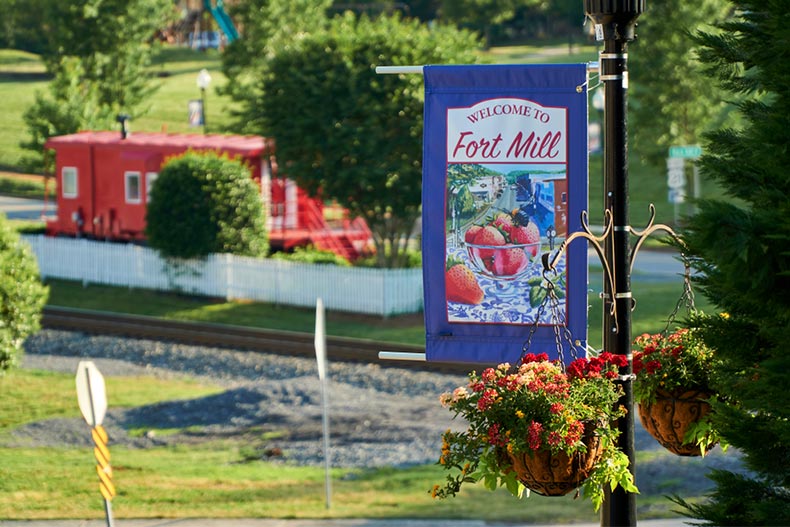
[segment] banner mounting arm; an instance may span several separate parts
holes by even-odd
[[[379,351],[378,358],[384,360],[399,360],[426,362],[426,353],[411,352],[393,351]]]
[[[375,71],[378,74],[418,74],[422,75],[424,66],[417,66],[412,65],[408,66],[376,66]],[[587,72],[599,72],[599,61],[587,62]]]

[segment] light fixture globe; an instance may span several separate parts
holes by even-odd
[[[203,90],[207,89],[212,79],[207,69],[203,68],[199,73],[196,79],[196,83],[199,89]]]

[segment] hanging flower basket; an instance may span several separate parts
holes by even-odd
[[[576,359],[565,368],[561,361],[549,361],[546,354],[535,355],[529,352],[516,369],[502,363],[496,368],[488,368],[479,374],[472,372],[468,383],[442,395],[441,403],[466,421],[467,427],[462,433],[449,430],[444,434],[440,464],[450,471],[444,485],[435,485],[431,492],[434,497],[443,498],[456,495],[463,483],[481,482],[492,491],[501,485],[520,498],[525,489],[547,496],[562,496],[580,487],[597,511],[603,499],[603,487],[620,485],[629,492],[636,492],[627,456],[616,447],[618,431],[615,422],[626,413],[617,403],[623,388],[616,382],[619,367],[625,364],[625,357],[604,353],[599,357]]]
[[[708,401],[712,396],[709,376],[715,360],[715,353],[703,343],[697,331],[684,328],[669,334],[644,334],[636,338],[634,344],[634,391],[641,422],[646,429],[660,444],[673,453],[683,456],[704,456],[708,450],[719,442],[718,434],[710,420],[712,409]]]
[[[600,438],[594,432],[595,427],[588,424],[585,428],[585,434],[581,439],[587,451],[580,450],[570,455],[563,451],[555,453],[546,450],[542,451],[521,453],[507,453],[508,459],[519,480],[524,486],[532,491],[544,496],[563,496],[575,490],[585,482],[600,461],[603,455],[603,450]]]
[[[648,403],[639,403],[638,410],[641,422],[647,431],[665,448],[675,454],[682,456],[700,456],[703,452],[698,444],[684,440],[691,426],[704,420],[711,410],[711,406],[706,400],[712,395],[708,392],[680,389],[670,393],[664,390],[657,390],[655,401]],[[714,446],[716,442],[707,444],[708,449]]]

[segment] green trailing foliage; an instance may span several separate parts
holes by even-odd
[[[726,402],[716,403],[714,423],[726,441],[743,453],[749,476],[717,471],[711,476],[717,485],[708,502],[692,506],[678,499],[689,515],[707,521],[706,525],[790,525],[790,402],[785,391],[790,382],[790,356],[785,349],[790,322],[790,174],[790,66],[782,57],[790,37],[786,6],[781,2],[732,0],[733,15],[718,26],[718,31],[697,35],[702,60],[724,88],[744,99],[736,106],[745,123],[739,128],[723,129],[707,135],[706,153],[701,160],[702,174],[716,179],[735,201],[702,201],[699,213],[690,218],[683,236],[693,265],[700,273],[697,281],[704,294],[727,315],[696,320],[707,344],[716,350],[720,365],[714,372],[714,385]]]
[[[40,329],[40,315],[48,295],[48,288],[41,283],[37,262],[29,247],[9,224],[4,215],[0,213],[0,301],[2,302],[0,310],[0,376],[5,371],[17,365],[25,338]]]
[[[188,152],[168,161],[163,167],[152,189],[146,217],[146,235],[151,246],[158,250],[164,257],[185,259],[204,257],[213,253],[229,253],[247,256],[264,256],[268,249],[263,207],[258,187],[251,178],[250,170],[240,162],[214,153]]]

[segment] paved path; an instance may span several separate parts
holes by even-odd
[[[678,258],[678,253],[667,250],[651,250],[642,248],[637,254],[634,264],[634,279],[638,279],[641,277],[662,277],[666,278],[683,276],[684,270],[684,265]],[[592,272],[602,268],[598,255],[593,249],[588,249],[588,264]]]
[[[114,520],[115,527],[495,527],[556,527],[560,524],[522,524],[480,521],[476,520],[409,520],[405,519],[397,520],[340,519],[306,520],[244,519],[156,519],[152,520]],[[45,520],[23,521],[0,521],[0,527],[105,527],[105,520]],[[683,520],[672,519],[642,521],[638,523],[639,527],[683,527],[687,525]],[[586,524],[573,524],[573,527],[598,527],[598,524],[584,523]]]
[[[47,204],[42,200],[30,199],[5,196],[0,196],[0,211],[3,211],[9,219],[20,219],[39,220],[42,216],[53,217],[56,215],[56,206],[53,200]]]

